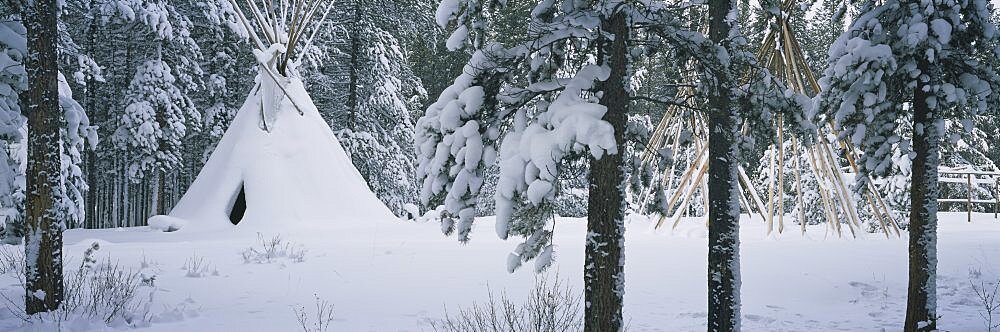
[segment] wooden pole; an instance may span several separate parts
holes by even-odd
[[[819,146],[821,150],[820,157],[826,159],[827,169],[834,183],[835,190],[849,218],[849,226],[854,225],[850,228],[852,232],[852,236],[856,236],[855,227],[860,229],[861,227],[858,215],[852,203],[853,201],[845,185],[839,169],[836,165],[836,162],[832,156],[832,146],[825,142]]]
[[[751,181],[742,166],[739,166],[738,169],[739,177],[749,192],[752,199],[759,213],[762,218],[762,221],[766,221],[766,218],[764,214],[765,208],[764,204],[758,193],[756,188]]]
[[[967,175],[967,187],[968,191],[967,196],[968,196],[967,201],[967,210],[968,222],[972,222],[972,198],[973,194],[972,181],[972,172]]]
[[[701,150],[699,149],[698,153],[694,161],[685,173],[681,180],[677,185],[678,188],[668,201],[666,208],[668,212],[672,207],[682,195],[682,190],[688,182],[691,176],[698,170],[703,158],[703,154],[706,150]],[[707,156],[706,157],[703,159],[707,159]],[[705,161],[707,164],[707,160]]]
[[[888,224],[882,226],[888,238],[889,226],[896,233],[897,237],[901,235],[899,229],[899,225],[892,216],[877,189],[873,183],[869,181],[867,190],[865,195],[876,214],[879,218],[880,224]],[[860,174],[859,168],[856,163],[854,157],[854,146],[848,142],[840,141],[840,145],[845,151],[844,155],[855,174]],[[833,124],[829,124],[834,131],[834,134],[839,136],[833,128]],[[871,203],[874,197],[875,203]]]
[[[830,192],[829,183],[826,183],[826,179],[823,175],[821,166],[815,154],[818,154],[818,146],[811,149],[807,149],[809,157],[810,165],[814,174],[817,176],[817,181],[822,200],[824,207],[824,213],[827,218],[828,225],[838,233],[838,236],[842,236],[841,227],[839,222],[836,218],[836,206],[834,205],[830,196]]]
[[[803,197],[803,192],[801,180],[800,156],[800,147],[797,140],[793,134],[792,139],[794,159],[795,175],[797,198],[799,217],[799,221],[802,234],[805,234],[806,230],[806,223],[804,210],[805,208]]]
[[[701,184],[701,187],[703,195],[703,200],[705,216],[706,225],[708,225],[709,219],[708,209],[709,207],[708,190],[707,181],[703,181]],[[738,183],[737,182],[737,191],[739,187]]]
[[[773,228],[774,205],[774,200],[775,190],[774,186],[775,180],[775,174],[774,170],[775,166],[775,160],[774,151],[772,151],[769,158],[768,179],[768,187],[767,218],[766,222],[767,228],[767,234],[770,234]]]
[[[744,188],[742,184],[739,184],[738,187],[740,191],[739,199],[740,199],[741,206],[745,207],[747,210],[748,218],[752,218],[753,211],[752,210],[749,201],[746,196],[744,192]]]
[[[777,207],[778,219],[778,233],[782,233],[784,226],[783,222],[784,212],[784,197],[785,193],[784,178],[784,160],[785,156],[784,151],[784,140],[782,127],[783,125],[783,117],[779,114],[777,121],[778,129],[778,163],[777,167],[778,175]]]
[[[700,183],[705,175],[709,168],[708,166],[709,164],[706,160],[699,172],[696,178],[692,183],[690,187],[691,189],[685,196],[677,212],[675,212],[675,221],[672,226],[672,228],[676,228],[679,223],[681,219],[682,214],[680,212],[686,209],[690,203],[691,198],[696,190],[699,188],[698,183]],[[661,219],[656,226],[656,228],[660,227],[664,219]]]

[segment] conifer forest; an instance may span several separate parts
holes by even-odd
[[[0,331],[433,331],[437,332],[800,331],[1000,331],[1000,0],[0,0],[0,298]]]

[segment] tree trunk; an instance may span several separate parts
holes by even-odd
[[[904,331],[932,331],[936,329],[936,269],[937,265],[936,248],[936,237],[938,200],[938,187],[939,143],[941,134],[935,124],[939,119],[940,115],[930,108],[926,101],[928,95],[923,89],[929,84],[918,81],[914,94],[913,106],[914,118],[913,150],[915,154],[912,164],[911,205],[909,231],[909,279],[906,316],[904,327]],[[921,61],[918,65],[922,73],[930,73],[930,64]]]
[[[97,224],[100,219],[98,214],[99,204],[99,197],[98,192],[99,188],[98,173],[96,166],[97,162],[97,153],[96,149],[84,149],[83,153],[86,166],[86,171],[87,183],[89,188],[86,194],[85,207],[85,228],[94,229],[102,227]],[[84,102],[86,110],[93,110],[98,107],[94,107],[96,99],[96,89],[93,88],[98,84],[92,77],[87,79],[87,83],[84,87],[84,94],[85,98]],[[87,38],[85,46],[88,54],[96,54],[95,49],[97,45],[96,31],[99,29],[98,21],[93,19],[86,33]],[[96,6],[95,1],[90,1],[91,6]],[[92,112],[90,115],[98,115]]]
[[[586,240],[584,277],[585,293],[585,313],[584,330],[591,332],[622,331],[622,308],[624,289],[624,190],[622,165],[628,96],[625,86],[627,71],[627,41],[629,34],[625,14],[617,11],[602,24],[602,29],[614,35],[614,40],[601,40],[598,58],[599,64],[608,65],[611,70],[609,78],[604,82],[599,83],[598,88],[603,94],[599,103],[607,107],[607,111],[603,118],[613,126],[618,153],[605,155],[598,159],[591,157],[590,162],[588,212],[588,236]]]
[[[158,190],[156,195],[157,197],[156,208],[155,214],[162,215],[166,215],[169,211],[167,205],[168,199],[166,190],[167,186],[168,175],[166,171],[162,170],[159,173]]]
[[[730,91],[735,84],[729,76],[720,72],[715,78],[717,86],[709,98],[709,158],[710,166],[708,172],[709,219],[708,286],[708,331],[736,331],[740,330],[739,215],[737,176],[737,139],[738,124]],[[733,7],[733,0],[710,0],[709,5],[710,24],[709,36],[715,43],[723,43],[730,33],[731,27],[727,17]]]
[[[358,94],[359,76],[358,72],[361,48],[361,9],[361,0],[355,0],[353,11],[353,23],[351,28],[350,41],[350,59],[351,67],[349,70],[349,81],[347,103],[349,118],[347,122],[347,128],[353,131],[357,131]]]
[[[25,112],[28,118],[28,152],[26,176],[26,221],[27,227],[25,239],[26,272],[25,287],[26,291],[25,308],[27,315],[57,309],[63,299],[62,254],[62,232],[65,226],[55,203],[60,195],[60,180],[59,129],[61,114],[58,98],[57,35],[57,0],[33,0],[22,15],[27,30],[28,54],[25,64],[29,86],[27,93]]]

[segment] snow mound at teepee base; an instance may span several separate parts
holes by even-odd
[[[258,79],[261,83],[249,96],[196,179],[168,216],[153,216],[148,222],[152,228],[168,231],[196,229],[241,228],[259,229],[268,227],[311,226],[334,222],[370,223],[374,220],[390,220],[394,217],[387,207],[373,194],[326,122],[322,119],[299,78],[272,78],[262,72]]]

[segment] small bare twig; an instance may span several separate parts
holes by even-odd
[[[307,312],[304,306],[293,307],[293,310],[304,332],[326,332],[334,318],[333,311],[333,305],[327,301],[320,298],[318,295],[314,294],[315,300],[315,322]]]
[[[984,320],[988,332],[991,332],[997,329],[1000,329],[1000,321],[995,322],[994,317],[995,312],[1000,311],[1000,280],[993,283],[992,291],[989,290],[989,283],[981,280],[978,287],[971,279],[970,284],[983,306],[980,315]]]

